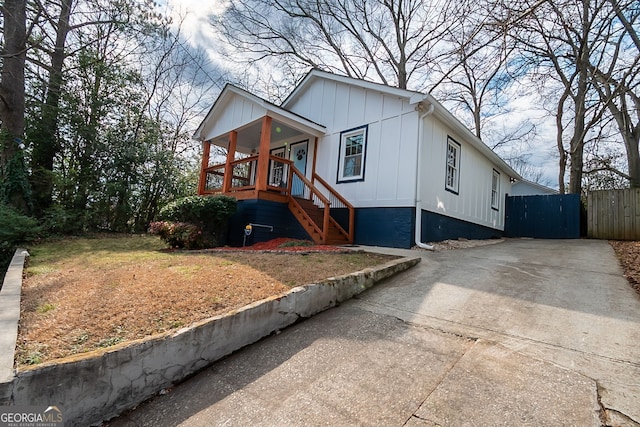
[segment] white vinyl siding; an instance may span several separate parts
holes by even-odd
[[[507,174],[466,141],[464,136],[456,133],[432,115],[425,118],[423,150],[421,160],[422,167],[421,172],[423,179],[419,197],[422,203],[422,209],[450,217],[500,230],[504,229],[504,209],[495,210],[491,208],[492,170],[499,171],[498,196],[500,206],[505,199],[505,194],[511,190],[511,183]],[[446,188],[445,181],[447,173],[447,155],[448,143],[451,139],[459,145],[458,155],[458,194]]]
[[[408,99],[369,88],[360,88],[331,80],[317,79],[284,107],[326,127],[326,135],[319,138],[315,172],[330,183],[334,182],[336,190],[356,207],[411,207],[415,205],[418,123],[418,113]],[[357,129],[367,125],[362,166],[363,178],[339,179],[344,172],[342,163],[341,144],[345,130]]]
[[[445,188],[453,193],[458,194],[459,192],[460,158],[460,145],[451,138],[449,137],[447,142],[446,159],[446,177]]]

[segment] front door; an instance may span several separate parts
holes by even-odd
[[[290,160],[292,160],[295,168],[299,170],[303,176],[306,176],[308,144],[308,140],[291,144],[290,149]],[[293,177],[291,191],[293,196],[304,197],[304,183],[296,176]]]

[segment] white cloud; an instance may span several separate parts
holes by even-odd
[[[221,14],[229,6],[229,1],[225,0],[215,0],[211,1],[195,0],[166,0],[166,4],[168,13],[173,19],[176,26],[182,22],[182,33],[187,41],[194,46],[206,48],[212,46],[217,41],[215,30],[209,20],[209,16]]]

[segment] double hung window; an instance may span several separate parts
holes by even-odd
[[[491,208],[495,210],[499,210],[500,178],[500,173],[493,169],[492,177],[491,198]]]
[[[460,145],[451,138],[448,137],[446,153],[446,177],[445,188],[453,193],[458,194],[459,190],[460,160]]]
[[[367,127],[365,126],[340,133],[340,149],[337,182],[343,182],[360,181],[364,180],[364,173],[366,146]]]

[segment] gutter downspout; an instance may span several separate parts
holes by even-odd
[[[415,221],[415,244],[420,248],[428,250],[434,250],[433,246],[425,244],[421,242],[421,219],[422,215],[421,200],[421,169],[420,165],[422,157],[422,151],[424,127],[424,118],[433,113],[434,109],[434,105],[430,103],[426,111],[423,111],[424,107],[422,103],[419,103],[415,109],[420,113],[419,119],[418,136],[418,152],[416,166],[416,173],[417,177],[415,203],[416,212]]]

